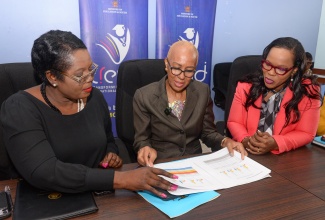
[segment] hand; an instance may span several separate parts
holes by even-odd
[[[276,142],[272,136],[268,133],[266,132],[262,132],[258,130],[254,135],[250,137],[247,143],[247,149],[250,153],[259,155],[267,153],[271,151],[271,150],[275,150],[278,149],[278,146]]]
[[[240,154],[241,152],[241,159],[245,159],[243,158],[248,155],[248,154],[244,147],[242,143],[238,142],[235,141],[230,138],[226,138],[228,139],[225,139],[225,143],[224,144],[227,148],[231,156],[235,155],[234,154],[233,151],[235,150],[239,152]]]
[[[148,146],[144,146],[146,147],[142,147],[138,152],[137,160],[140,165],[145,166],[153,167],[153,163],[157,157],[157,153],[156,150]]]
[[[156,168],[150,167],[143,167],[138,169],[122,172],[115,172],[114,179],[114,189],[126,189],[134,191],[141,190],[146,190],[151,192],[160,197],[164,198],[168,197],[165,194],[160,192],[156,189],[157,187],[166,190],[176,190],[177,186],[169,182],[158,175],[162,175],[173,179],[177,179],[178,177],[164,170]]]
[[[109,152],[100,163],[100,166],[104,168],[118,168],[122,166],[123,162],[121,158],[116,154],[111,152]]]

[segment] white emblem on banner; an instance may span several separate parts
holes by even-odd
[[[188,28],[182,33],[185,33],[186,38],[184,38],[181,36],[179,36],[180,40],[184,41],[188,41],[191,42],[198,50],[199,42],[199,33],[194,30],[196,29],[192,28]]]
[[[115,31],[115,35],[108,33],[108,36],[106,36],[108,45],[105,45],[101,43],[97,44],[96,45],[101,47],[108,55],[114,64],[119,64],[123,61],[127,54],[130,46],[130,32],[128,28],[127,30],[123,24],[118,24],[111,30]],[[115,53],[112,52],[114,51]]]

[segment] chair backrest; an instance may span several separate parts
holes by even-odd
[[[132,162],[136,161],[136,155],[133,149],[134,136],[133,113],[133,97],[136,90],[146,85],[160,80],[166,74],[164,60],[162,59],[139,59],[137,60],[130,60],[122,62],[119,67],[117,80],[116,101],[116,128],[118,137],[125,143],[129,152]]]
[[[0,109],[1,111],[1,106],[4,101],[11,95],[21,90],[25,90],[42,82],[34,75],[33,70],[31,63],[25,62],[27,63],[14,63],[0,64],[0,86],[1,90],[0,97]],[[0,180],[16,178],[19,177],[11,162],[6,151],[3,139],[3,133],[2,126],[0,120]]]
[[[233,62],[225,62],[221,63],[218,63],[214,65],[213,74],[213,90],[215,93],[214,98],[214,102],[216,106],[224,110],[225,109],[226,95],[227,93],[229,76],[232,63]]]
[[[260,68],[261,64],[262,56],[260,55],[246,55],[248,56],[243,56],[236,58],[233,62],[231,66],[228,84],[228,88],[226,98],[225,108],[225,112],[224,116],[225,126],[226,126],[230,110],[237,84],[238,80],[242,78],[244,76],[248,74],[256,71]],[[227,136],[231,136],[231,135],[227,128],[226,132]]]

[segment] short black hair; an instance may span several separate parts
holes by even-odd
[[[57,76],[58,80],[62,80],[62,74],[59,72],[63,72],[71,67],[71,56],[76,50],[81,49],[87,49],[83,41],[70,32],[66,31],[56,30],[52,30],[45,33],[35,40],[32,48],[31,55],[32,63],[35,73],[47,84],[49,83],[46,77],[45,72],[49,70]]]

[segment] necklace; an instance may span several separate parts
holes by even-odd
[[[45,90],[46,86],[45,83],[42,83],[40,89],[40,93],[41,91],[42,96],[45,101],[50,107],[51,108],[55,111],[61,114],[62,114],[61,111],[50,102],[46,94],[46,88]]]
[[[83,111],[84,105],[84,103],[82,99],[78,99],[78,111],[79,113],[82,109]]]
[[[48,106],[49,104],[50,108],[59,113],[62,114],[60,110],[51,103],[46,94],[46,87],[45,83],[42,83],[40,89],[41,94],[43,98],[47,104]],[[84,103],[82,99],[78,99],[78,112],[79,112],[84,109]]]

